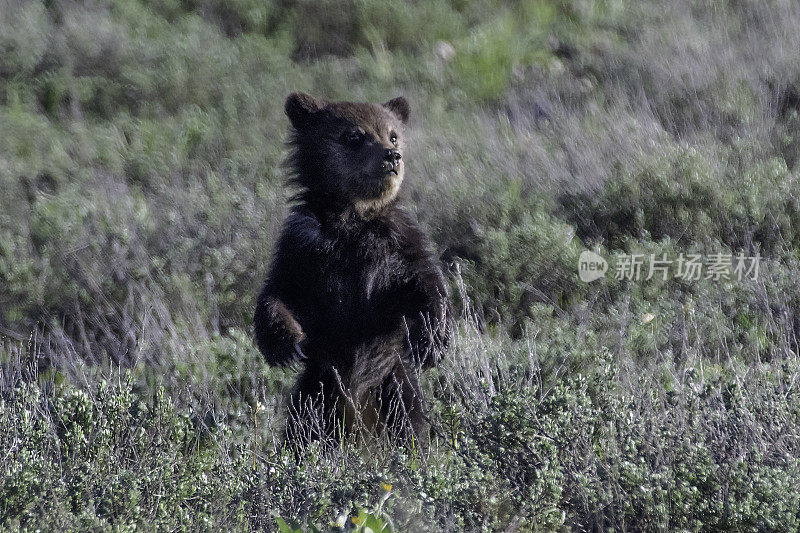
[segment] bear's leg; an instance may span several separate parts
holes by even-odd
[[[378,402],[380,406],[381,413],[389,438],[398,444],[410,445],[413,439],[416,445],[424,445],[427,441],[426,427],[423,408],[422,397],[417,376],[413,371],[409,372],[399,364],[387,377],[381,388]]]
[[[310,364],[301,374],[289,402],[289,414],[286,427],[285,440],[290,446],[300,449],[312,442],[320,439],[341,438],[340,416],[336,416],[341,409],[339,402],[339,386],[332,371],[328,369],[320,369]]]

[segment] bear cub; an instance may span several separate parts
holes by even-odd
[[[304,444],[323,437],[339,438],[356,429],[375,435],[385,433],[397,443],[408,443],[410,438],[426,441],[423,407],[418,378],[420,371],[436,364],[449,338],[451,310],[447,285],[427,240],[408,212],[397,204],[397,195],[404,178],[406,153],[403,127],[409,116],[409,103],[401,96],[384,104],[320,101],[300,92],[288,96],[284,109],[292,125],[287,165],[291,172],[290,184],[297,193],[275,250],[269,274],[257,302],[254,319],[256,343],[269,364],[283,366],[301,362],[305,365],[290,399],[286,438],[290,444]]]

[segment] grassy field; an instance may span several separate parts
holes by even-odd
[[[371,0],[268,2],[253,0],[0,1],[0,530],[382,531],[799,531],[800,509],[800,4],[790,0],[676,0],[669,2],[622,0],[417,1],[393,4]],[[384,101],[403,94],[412,104],[404,200],[431,236],[449,276],[459,314],[458,331],[442,366],[423,375],[431,428],[430,447],[397,448],[385,442],[312,445],[299,462],[280,445],[284,408],[296,371],[267,368],[251,339],[252,312],[291,193],[284,187],[285,96],[298,89],[329,100]],[[760,257],[758,275],[688,279],[679,275],[677,259],[691,255]],[[605,278],[587,284],[578,277],[578,257],[590,249],[611,263]],[[623,258],[635,253],[645,260],[641,279],[616,279]],[[666,275],[647,276],[650,255],[675,261]]]

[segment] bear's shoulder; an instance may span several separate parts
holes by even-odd
[[[318,244],[322,236],[321,229],[321,224],[319,220],[311,211],[303,209],[294,209],[286,219],[281,240],[283,244],[305,247],[313,247]]]
[[[397,241],[400,247],[406,250],[414,250],[425,251],[429,246],[427,239],[420,226],[416,218],[409,210],[402,206],[396,205],[389,213],[387,219],[394,237]]]

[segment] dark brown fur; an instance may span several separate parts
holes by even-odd
[[[306,364],[291,399],[287,437],[296,444],[324,436],[341,436],[338,428],[350,429],[359,418],[368,431],[378,432],[385,428],[391,437],[404,442],[412,435],[424,439],[424,415],[418,380],[419,370],[435,365],[448,339],[450,308],[447,286],[425,237],[407,212],[397,205],[396,196],[405,173],[403,127],[408,117],[408,103],[401,97],[382,104],[320,102],[305,94],[292,94],[286,101],[286,112],[293,126],[288,164],[293,172],[291,182],[297,189],[294,204],[276,248],[268,279],[259,297],[255,315],[255,332],[258,345],[270,365],[286,365],[301,360]]]

